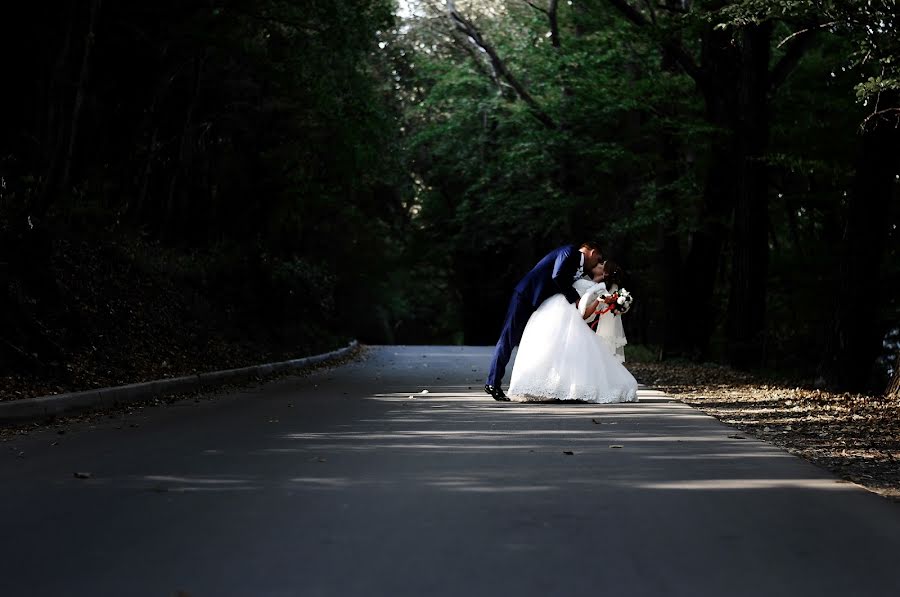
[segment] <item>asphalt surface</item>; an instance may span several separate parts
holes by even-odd
[[[900,594],[900,506],[863,490],[777,448],[751,438],[655,391],[642,390],[640,403],[618,405],[497,403],[480,391],[491,350],[485,347],[369,347],[356,362],[227,394],[41,430],[0,442],[0,597],[87,596],[482,596],[858,596]]]

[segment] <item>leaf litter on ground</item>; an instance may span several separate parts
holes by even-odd
[[[739,430],[741,434],[728,435],[733,439],[745,439],[745,434],[769,442],[830,471],[842,479],[853,482],[889,499],[900,501],[900,398],[872,395],[831,392],[788,380],[776,380],[719,366],[664,362],[660,363],[629,363],[628,367],[640,383],[658,389]]]

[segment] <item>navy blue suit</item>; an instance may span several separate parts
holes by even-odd
[[[562,292],[570,303],[578,302],[579,296],[573,287],[574,279],[581,265],[582,256],[577,245],[567,245],[553,250],[539,261],[537,265],[521,279],[514,290],[500,337],[495,349],[486,384],[499,388],[503,379],[512,351],[520,342],[529,318],[545,299]]]

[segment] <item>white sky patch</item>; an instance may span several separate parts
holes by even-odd
[[[419,0],[396,0],[396,15],[402,19],[409,19],[416,15],[417,11],[416,10],[419,4]]]

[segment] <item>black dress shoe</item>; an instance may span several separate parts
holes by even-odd
[[[497,401],[511,401],[504,393],[501,387],[497,387],[490,385],[485,385],[484,388],[485,392],[491,396]]]

